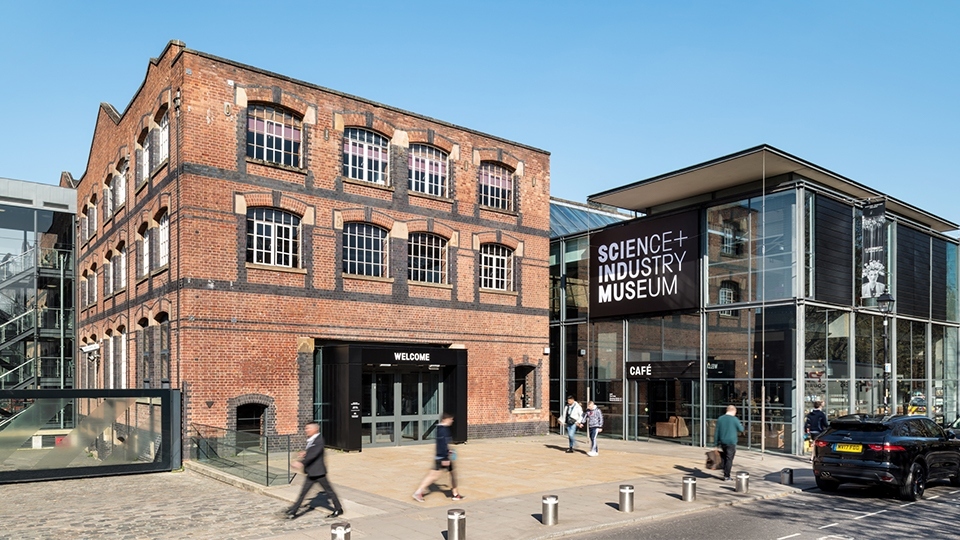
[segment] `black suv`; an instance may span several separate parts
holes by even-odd
[[[922,498],[927,480],[949,479],[953,485],[960,485],[960,443],[951,432],[946,432],[926,416],[909,416],[848,415],[833,420],[828,428],[816,440],[814,446],[813,468],[817,485],[822,491],[835,491],[841,483],[874,484],[895,487],[901,498],[912,501]]]

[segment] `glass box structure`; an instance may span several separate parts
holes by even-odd
[[[804,417],[818,400],[830,419],[848,413],[924,414],[939,422],[950,422],[960,414],[958,344],[958,241],[948,235],[957,225],[765,144],[709,162],[590,196],[590,201],[646,215],[628,222],[554,236],[552,247],[551,376],[552,410],[558,413],[563,395],[594,400],[605,412],[604,435],[628,440],[663,439],[693,445],[712,444],[714,421],[733,403],[747,430],[739,441],[744,448],[802,454]]]

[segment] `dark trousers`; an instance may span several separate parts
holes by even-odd
[[[290,513],[296,513],[306,496],[308,492],[314,484],[319,484],[323,491],[326,492],[335,511],[341,511],[342,507],[340,502],[329,481],[325,475],[318,477],[307,477],[304,481],[303,486],[298,497],[297,501],[292,505],[288,511]]]
[[[724,475],[725,479],[731,477],[732,466],[736,450],[736,444],[721,444],[720,447],[722,459]]]

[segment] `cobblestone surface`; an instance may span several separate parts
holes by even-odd
[[[253,539],[317,528],[324,525],[325,508],[309,512],[295,520],[283,520],[284,501],[241,490],[189,471],[181,472],[17,484],[0,486],[3,502],[0,507],[0,539],[44,539],[48,538],[109,539],[200,538]]]

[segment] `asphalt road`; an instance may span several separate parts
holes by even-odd
[[[960,537],[960,489],[945,483],[928,486],[924,499],[913,503],[907,503],[875,488],[843,485],[837,493],[823,493],[816,489],[787,497],[740,505],[723,507],[647,523],[629,528],[580,536],[575,540],[631,540],[642,539],[781,540],[942,539]]]

